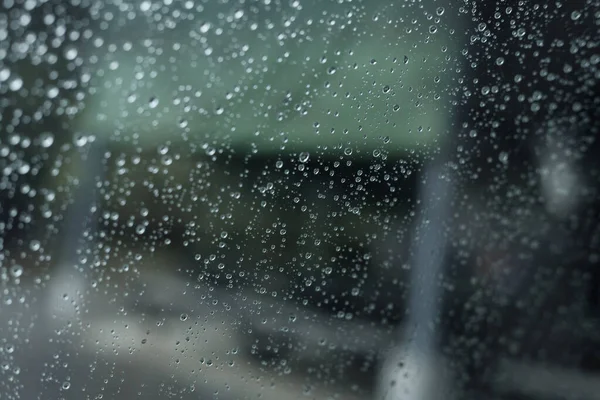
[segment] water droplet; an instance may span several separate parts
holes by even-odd
[[[70,61],[74,60],[77,58],[78,54],[78,52],[76,48],[74,47],[70,47],[66,49],[65,48],[64,54],[66,59]]]
[[[200,32],[202,33],[206,33],[210,30],[211,26],[211,24],[207,22],[200,26]]]
[[[41,245],[40,241],[36,240],[31,240],[30,243],[29,248],[33,251],[39,251],[41,247]]]
[[[433,25],[432,24],[429,28],[429,33],[431,34],[435,34],[437,31],[437,26]]]
[[[581,12],[576,10],[571,13],[571,19],[574,21],[579,20],[581,16]]]
[[[275,162],[277,163],[275,164],[276,168],[281,169],[283,166],[283,161],[279,160]]]
[[[305,163],[309,160],[310,154],[307,152],[301,152],[299,156],[299,161],[303,163]]]
[[[136,229],[136,233],[139,235],[145,234],[144,233],[146,228],[144,227],[146,226],[139,224],[141,225],[137,225]]]
[[[157,107],[159,103],[159,102],[158,98],[155,97],[151,97],[149,100],[149,107],[153,109]]]
[[[330,68],[329,66],[327,73],[330,75],[332,75],[336,73],[337,69],[335,66],[331,66]]]
[[[161,163],[166,166],[168,166],[172,164],[173,160],[173,158],[169,155],[164,155],[161,159]]]
[[[160,155],[164,155],[168,153],[169,151],[169,147],[166,145],[160,145],[157,150]]]
[[[71,385],[71,383],[67,381],[65,381],[64,383],[63,381],[62,388],[63,390],[67,390],[70,389]]]
[[[180,320],[182,321],[186,321],[188,318],[188,314],[184,313],[183,312],[180,316]]]
[[[151,2],[147,0],[140,2],[140,10],[143,12],[149,11],[151,7]]]
[[[40,141],[40,145],[45,148],[47,148],[51,147],[54,142],[54,136],[52,133],[46,132],[41,134],[39,139]]]
[[[0,70],[0,82],[3,82],[9,79],[11,72],[8,68],[5,67]]]
[[[82,147],[86,145],[88,141],[88,137],[82,134],[76,134],[74,138],[74,144],[78,147]]]
[[[405,55],[403,61],[405,65],[409,63],[409,59],[408,56]]]
[[[503,65],[505,61],[506,60],[502,57],[498,57],[496,60],[496,64],[499,66]]]
[[[23,81],[20,77],[16,77],[12,79],[9,84],[9,89],[12,91],[19,91],[23,86]]]
[[[383,88],[383,93],[388,93],[390,90],[390,86],[386,85]]]
[[[444,7],[438,7],[436,10],[436,13],[438,16],[442,16],[443,15],[445,11]]]
[[[503,163],[503,164],[507,164],[508,163],[508,159],[509,157],[507,152],[500,152],[499,155],[499,161]]]
[[[15,278],[19,278],[23,273],[23,268],[21,265],[15,264],[17,265],[13,265],[10,269],[10,274]]]

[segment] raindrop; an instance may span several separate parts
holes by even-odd
[[[307,162],[309,160],[310,154],[307,152],[301,152],[299,156],[299,161],[303,163]]]
[[[7,68],[6,67],[0,70],[0,82],[2,82],[7,81],[11,74],[11,71]]]
[[[15,278],[19,278],[23,273],[23,268],[21,265],[15,264],[17,265],[13,265],[10,269],[10,274]]]
[[[140,5],[140,10],[143,12],[149,11],[151,7],[151,2],[147,0],[143,1],[142,1]]]
[[[180,320],[182,321],[186,321],[188,318],[188,314],[184,313],[183,312],[180,316]]]
[[[200,26],[200,32],[202,33],[206,33],[210,30],[211,24],[207,22]]]
[[[405,65],[408,64],[409,60],[408,56],[405,55],[403,61]]]
[[[443,15],[445,11],[444,7],[438,7],[436,10],[436,13],[438,16],[442,16]]]
[[[279,160],[278,160],[275,165],[277,167],[275,168],[281,169],[283,166],[283,161]]]
[[[84,135],[80,134],[76,134],[74,138],[74,142],[77,147],[82,147],[86,145],[88,141],[88,138]]]
[[[19,91],[23,86],[23,81],[21,78],[17,77],[16,77],[10,81],[9,85],[9,89],[13,91]]]
[[[166,155],[161,158],[161,163],[166,166],[168,166],[172,164],[173,160],[172,156]]]
[[[574,21],[579,20],[581,16],[581,12],[576,10],[571,13],[571,19]]]
[[[158,152],[160,155],[164,155],[168,153],[169,151],[169,147],[166,145],[160,145],[158,148]]]
[[[40,145],[45,148],[47,148],[51,147],[54,142],[54,136],[52,133],[46,132],[47,133],[42,133],[42,134],[39,139],[40,139]]]
[[[74,47],[69,47],[69,48],[65,50],[64,55],[65,53],[65,58],[70,61],[74,60],[77,58],[78,52],[76,48]]]
[[[155,97],[151,97],[149,100],[149,107],[153,109],[157,107],[159,103],[159,102],[158,98]]]
[[[70,389],[71,385],[71,383],[67,381],[65,381],[64,383],[63,381],[62,388],[63,390],[67,390]]]

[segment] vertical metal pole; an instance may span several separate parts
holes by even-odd
[[[395,399],[430,400],[439,398],[450,399],[447,386],[448,381],[444,382],[443,362],[437,351],[438,336],[434,322],[439,312],[438,304],[442,301],[441,282],[440,278],[444,272],[445,258],[447,247],[447,223],[450,219],[453,188],[452,178],[443,158],[427,165],[419,196],[422,207],[419,214],[412,255],[413,259],[410,280],[410,295],[408,303],[408,319],[401,331],[401,345],[391,352],[383,367],[377,399],[391,400]]]
[[[49,286],[48,296],[46,305],[50,314],[55,316],[70,315],[72,311],[69,306],[70,302],[62,300],[65,294],[70,297],[77,295],[78,290],[83,284],[83,278],[76,268],[78,261],[78,249],[82,236],[86,229],[93,231],[97,221],[86,221],[96,200],[97,193],[96,182],[98,178],[103,176],[104,172],[103,160],[107,145],[103,140],[96,139],[90,146],[88,154],[84,160],[85,168],[80,171],[79,177],[80,181],[73,196],[73,202],[67,209],[65,216],[66,220],[60,234],[59,252],[55,258],[55,266]]]

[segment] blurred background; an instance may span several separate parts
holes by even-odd
[[[598,161],[600,3],[595,0],[535,4],[506,0],[478,3],[440,1],[218,0],[2,0],[0,11],[0,398],[13,399],[511,399],[600,399],[600,168]]]

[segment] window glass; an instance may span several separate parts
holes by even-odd
[[[0,398],[15,399],[457,399],[597,399],[600,392],[600,170],[597,159],[600,98],[600,4],[595,0],[535,3],[512,0],[482,2],[355,0],[0,0]]]

